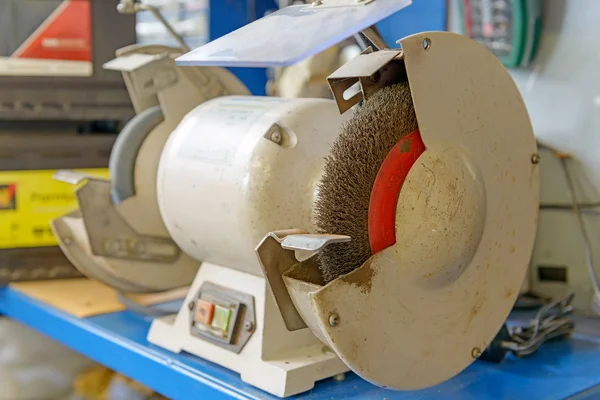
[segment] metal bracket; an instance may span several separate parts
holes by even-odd
[[[132,53],[121,56],[107,62],[103,65],[104,69],[118,71],[122,72],[126,79],[130,84],[130,89],[132,92],[132,97],[139,98],[146,98],[154,96],[161,90],[173,85],[178,81],[178,76],[175,65],[170,52],[165,52],[161,54],[154,54]]]
[[[347,242],[351,241],[351,236],[342,235],[312,234],[291,234],[285,237],[280,242],[282,248],[290,250],[301,250],[315,252],[319,251],[329,244]]]
[[[366,99],[381,88],[398,81],[406,74],[403,72],[404,66],[402,62],[402,50],[398,49],[392,50],[381,50],[374,52],[370,46],[360,54],[345,64],[328,77],[327,80],[341,114],[361,101]],[[361,90],[348,99],[344,93],[358,82]],[[394,63],[395,60],[400,62]]]
[[[386,44],[376,31],[375,27],[371,27],[361,30],[361,34],[365,36],[377,49],[378,50],[383,50],[387,48]]]
[[[299,330],[308,327],[297,310],[291,298],[283,279],[283,274],[299,263],[294,254],[294,250],[300,250],[317,252],[327,245],[332,243],[350,241],[351,237],[339,235],[311,235],[304,231],[295,229],[268,233],[257,247],[256,252],[265,277],[272,291],[276,304],[289,331]]]
[[[77,185],[87,180],[99,180],[106,181],[106,180],[95,176],[72,170],[58,170],[52,175],[55,180],[73,185]]]
[[[89,237],[91,249],[94,255],[108,257],[153,262],[171,263],[177,260],[180,254],[180,248],[169,238],[154,237],[137,234],[121,216],[113,206],[110,195],[111,186],[109,181],[73,171],[61,170],[54,175],[54,179],[73,184],[79,184],[86,180],[85,185],[75,190],[84,224]]]

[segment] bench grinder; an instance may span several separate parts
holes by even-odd
[[[453,377],[481,355],[505,321],[525,276],[534,241],[538,204],[537,150],[529,119],[518,90],[504,67],[487,49],[466,37],[444,32],[419,33],[399,40],[400,49],[387,49],[368,27],[409,4],[398,0],[344,1],[322,0],[309,5],[287,7],[178,58],[178,65],[261,67],[285,66],[323,50],[362,29],[373,45],[327,78],[336,100],[225,96],[206,101],[189,112],[168,137],[158,164],[156,191],[161,220],[177,248],[201,264],[178,315],[155,319],[148,335],[149,341],[172,351],[186,351],[240,373],[242,380],[281,398],[312,389],[314,382],[351,369],[375,385],[402,390],[426,388]],[[136,265],[140,280],[147,271]]]
[[[155,185],[160,154],[168,137],[186,113],[203,102],[217,96],[249,93],[243,84],[232,74],[221,68],[179,68],[174,61],[180,50],[160,45],[132,45],[117,51],[117,58],[105,64],[103,68],[122,72],[136,115],[120,133],[109,158],[110,182],[72,171],[59,171],[54,178],[73,184],[87,182],[76,190],[79,209],[52,221],[51,226],[61,248],[70,261],[84,274],[124,292],[153,292],[167,290],[187,285],[198,270],[198,262],[182,252],[169,236],[159,212]]]

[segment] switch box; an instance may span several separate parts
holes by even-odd
[[[253,296],[206,281],[201,287],[190,307],[191,316],[190,321],[192,334],[198,337],[235,352],[239,353],[254,331],[255,327],[254,302]]]

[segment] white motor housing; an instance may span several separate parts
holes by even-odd
[[[313,206],[325,158],[346,116],[341,116],[334,101],[322,99],[290,99],[259,97],[230,96],[217,98],[202,104],[190,112],[171,135],[162,153],[159,166],[157,189],[160,210],[170,235],[182,250],[198,260],[229,267],[257,275],[262,275],[254,249],[267,232],[283,227],[298,228],[314,231],[313,220]]]

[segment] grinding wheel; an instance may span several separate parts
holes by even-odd
[[[319,233],[337,233],[353,237],[353,241],[331,245],[323,249],[319,254],[322,272],[326,283],[359,267],[373,254],[370,243],[368,226],[370,197],[379,169],[392,148],[402,139],[418,128],[408,81],[381,89],[366,101],[342,127],[340,134],[333,145],[330,154],[327,158],[315,207],[316,224]]]
[[[314,240],[324,244],[328,239],[322,234],[351,236],[355,244],[339,243],[323,248],[319,254],[320,272],[306,273],[317,263],[306,261],[295,265],[283,275],[291,299],[307,325],[358,375],[379,386],[405,390],[423,389],[451,378],[472,363],[493,340],[513,306],[526,273],[534,243],[537,221],[539,188],[536,143],[525,106],[509,73],[487,49],[466,37],[445,32],[427,32],[400,39],[408,85],[419,129],[413,132],[412,106],[397,100],[396,110],[386,99],[406,99],[401,86],[391,86],[366,99],[334,145],[320,187],[318,210],[320,233]],[[301,249],[290,245],[294,235],[286,237],[286,249]]]

